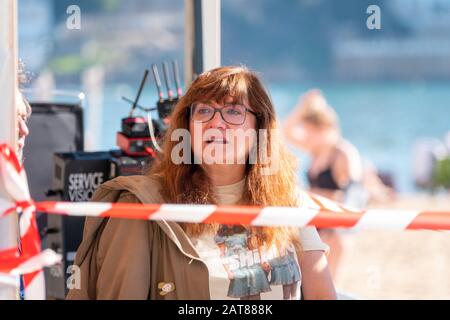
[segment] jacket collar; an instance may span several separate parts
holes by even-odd
[[[135,195],[141,203],[164,203],[160,190],[161,188],[157,181],[147,176],[121,176],[107,182],[106,183],[110,188],[127,190]],[[183,254],[193,259],[202,261],[192,243],[184,231],[178,223],[172,221],[159,220],[155,221],[163,231],[176,245]]]

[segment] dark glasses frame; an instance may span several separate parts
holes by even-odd
[[[192,121],[199,123],[203,123],[211,121],[214,117],[217,112],[219,112],[223,121],[229,124],[234,125],[242,125],[245,121],[247,112],[252,114],[256,117],[258,118],[258,114],[247,107],[243,105],[238,105],[245,109],[245,111],[242,123],[231,123],[225,119],[222,110],[227,107],[229,107],[232,105],[226,105],[221,108],[216,108],[210,105],[207,106],[211,108],[214,110],[214,111],[211,116],[208,120],[201,121],[193,119],[193,111],[196,105],[196,103],[194,103],[190,105],[189,110],[189,116]]]

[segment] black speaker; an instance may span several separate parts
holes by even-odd
[[[89,201],[96,188],[102,183],[119,175],[142,174],[144,169],[151,161],[150,157],[131,157],[118,150],[91,152],[83,152],[83,115],[81,107],[77,105],[32,103],[32,115],[29,122],[30,135],[27,139],[24,156],[32,196],[36,201],[48,200],[78,202],[83,201]],[[69,280],[76,251],[82,239],[84,217],[71,217],[59,215],[49,215],[38,213],[37,220],[44,248],[50,248],[62,255],[63,259],[61,263],[45,269],[46,290],[47,298],[52,299],[64,299],[68,291],[67,281]],[[52,191],[53,196],[46,194],[48,190]]]
[[[66,153],[55,153],[53,157],[54,171],[53,181],[52,185],[55,190],[59,190],[58,197],[60,201],[68,201],[72,202],[89,201],[93,193],[100,184],[110,179],[111,169],[110,152],[68,152]],[[76,251],[81,242],[85,217],[75,217],[55,215],[49,215],[47,218],[47,226],[45,240],[46,247],[50,248],[59,253],[63,256],[62,263],[48,268],[45,273],[46,279],[46,288],[47,298],[54,299],[64,299],[68,291],[67,282],[71,273],[71,266],[73,265]]]
[[[24,151],[24,161],[31,195],[35,201],[54,200],[63,200],[60,193],[50,197],[45,193],[53,188],[54,168],[54,154],[58,152],[73,152],[82,151],[84,147],[83,122],[83,110],[80,105],[60,103],[35,103],[31,102],[32,113],[28,123],[30,133],[26,140]],[[63,263],[50,268],[45,269],[46,286],[47,298],[56,299],[61,299],[65,296],[67,275],[65,266],[69,265],[68,261],[73,260],[73,254],[77,248],[82,234],[84,217],[67,217],[54,215],[50,216],[37,212],[37,223],[42,239],[43,248],[51,248],[63,255]]]
[[[52,103],[34,103],[30,103],[32,109],[32,113],[28,123],[30,133],[26,140],[26,146],[24,149],[24,163],[27,173],[31,195],[35,201],[40,201],[47,200],[46,191],[51,188],[54,167],[53,162],[53,154],[56,152],[69,152],[82,151],[84,147],[83,122],[83,111],[81,106],[74,104]]]

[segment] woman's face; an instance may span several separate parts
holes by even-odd
[[[256,141],[256,133],[257,120],[255,115],[249,111],[256,112],[245,100],[243,104],[234,103],[232,97],[227,97],[222,105],[214,101],[195,103],[193,108],[192,106],[189,128],[191,136],[191,143],[193,152],[198,162],[201,158],[201,164],[236,164],[245,163],[250,150]],[[223,117],[220,112],[214,112],[213,108],[221,109]],[[207,119],[212,116],[210,120]]]
[[[29,134],[29,130],[27,125],[27,121],[31,114],[31,108],[28,103],[22,95],[18,89],[16,91],[16,99],[17,103],[16,107],[17,113],[17,130],[18,134],[17,147],[17,155],[20,161],[24,160],[23,159],[23,150],[25,143],[25,139]]]

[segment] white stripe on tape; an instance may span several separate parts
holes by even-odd
[[[421,211],[395,210],[386,210],[372,209],[364,213],[357,223],[352,229],[357,230],[383,229],[390,230],[404,230],[414,219]]]
[[[5,187],[6,187],[8,193],[13,197],[15,201],[26,201],[30,200],[30,196],[26,177],[25,173],[22,169],[19,174],[9,162],[6,162],[4,168],[7,172],[3,172],[4,176]]]
[[[76,216],[98,216],[108,210],[113,206],[109,203],[102,203],[96,202],[98,203],[55,203],[55,210],[60,211],[69,215]]]
[[[35,206],[30,206],[25,209],[20,217],[19,221],[20,229],[20,236],[22,237],[27,233],[30,226],[33,218],[34,218],[33,214],[35,209]]]
[[[315,209],[319,210],[321,208],[317,202],[313,200],[313,198],[307,194],[306,193],[302,193],[300,204],[300,207],[311,209]]]
[[[315,217],[318,212],[318,210],[296,207],[297,208],[281,207],[267,207],[262,209],[259,215],[252,221],[251,225],[271,225],[275,226],[280,225],[285,225],[301,227],[305,226]]]
[[[61,261],[62,257],[61,255],[56,253],[50,249],[45,249],[45,250],[30,258],[15,268],[11,270],[10,275],[16,275],[35,272],[43,268],[44,267],[51,266]]]
[[[184,222],[189,222],[198,223],[204,220],[212,213],[216,210],[217,206],[213,205],[179,205],[163,204],[158,211],[151,216],[153,220],[164,220]]]
[[[7,210],[16,206],[14,202],[8,201],[2,198],[0,198],[0,218]]]
[[[8,273],[1,273],[0,271],[0,285],[5,285],[15,287],[19,287],[19,277],[16,275],[12,275]]]
[[[45,300],[45,283],[44,272],[40,271],[33,279],[29,285],[25,288],[25,299],[28,300]]]

